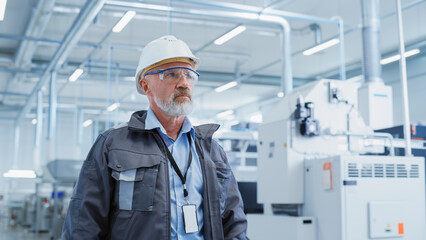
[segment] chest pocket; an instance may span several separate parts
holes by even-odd
[[[115,156],[109,156],[110,162],[108,165],[112,170],[112,177],[117,181],[116,194],[118,194],[118,205],[121,210],[152,211],[157,178],[161,156],[140,154],[123,151],[114,151],[117,153],[113,154],[111,150],[110,154]]]

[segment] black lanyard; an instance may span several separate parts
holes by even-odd
[[[187,167],[185,174],[183,176],[176,162],[173,157],[164,141],[164,139],[158,134],[154,134],[160,138],[165,147],[168,158],[174,169],[176,173],[177,173],[183,184],[184,190],[184,197],[186,197],[188,196],[188,192],[185,184],[187,175],[190,165],[192,161],[191,139],[191,138],[190,132],[187,132],[187,137],[189,145],[189,155]],[[160,145],[157,137],[154,137],[158,146],[160,147]]]

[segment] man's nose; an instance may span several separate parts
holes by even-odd
[[[190,79],[187,78],[184,73],[180,73],[178,74],[178,78],[177,82],[179,87],[182,87],[189,88],[190,84],[191,86]]]

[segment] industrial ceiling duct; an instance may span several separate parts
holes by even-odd
[[[383,83],[383,80],[381,76],[382,71],[380,61],[381,57],[380,50],[380,27],[379,4],[379,0],[361,0],[362,16],[363,26],[362,30],[363,48],[363,68],[365,83],[375,83],[379,82]]]
[[[381,58],[380,49],[380,27],[379,4],[379,0],[361,0],[363,26],[362,30],[363,48],[363,61],[364,85],[358,89],[358,108],[366,123],[373,129],[379,129],[388,128],[393,126],[393,108],[392,87],[385,85],[381,75],[382,75],[382,71],[380,62]]]

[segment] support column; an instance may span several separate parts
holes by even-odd
[[[37,95],[37,110],[36,121],[37,119],[36,128],[35,140],[34,155],[34,169],[38,174],[40,170],[41,172],[41,168],[44,163],[41,160],[41,149],[42,139],[43,119],[43,92],[40,90]]]
[[[57,111],[57,99],[56,78],[56,72],[52,71],[51,74],[50,86],[49,95],[49,118],[48,125],[47,146],[47,161],[50,161],[55,160],[56,156],[55,140],[56,138],[56,125],[57,121],[56,117]]]
[[[77,111],[77,119],[76,123],[77,133],[77,147],[76,156],[77,158],[81,158],[81,148],[82,144],[84,127],[83,128],[84,116],[83,108],[81,107],[79,107]]]
[[[18,160],[19,148],[20,128],[19,126],[20,122],[18,121],[16,121],[14,125],[14,155],[12,169],[18,169]]]
[[[401,4],[400,0],[396,0],[397,10],[398,27],[399,39],[399,53],[401,57],[399,62],[400,74],[401,83],[401,87],[403,102],[404,124],[404,137],[406,145],[405,152],[405,156],[412,156],[411,143],[411,133],[409,115],[408,92],[407,79],[405,50],[402,20],[402,15]]]

